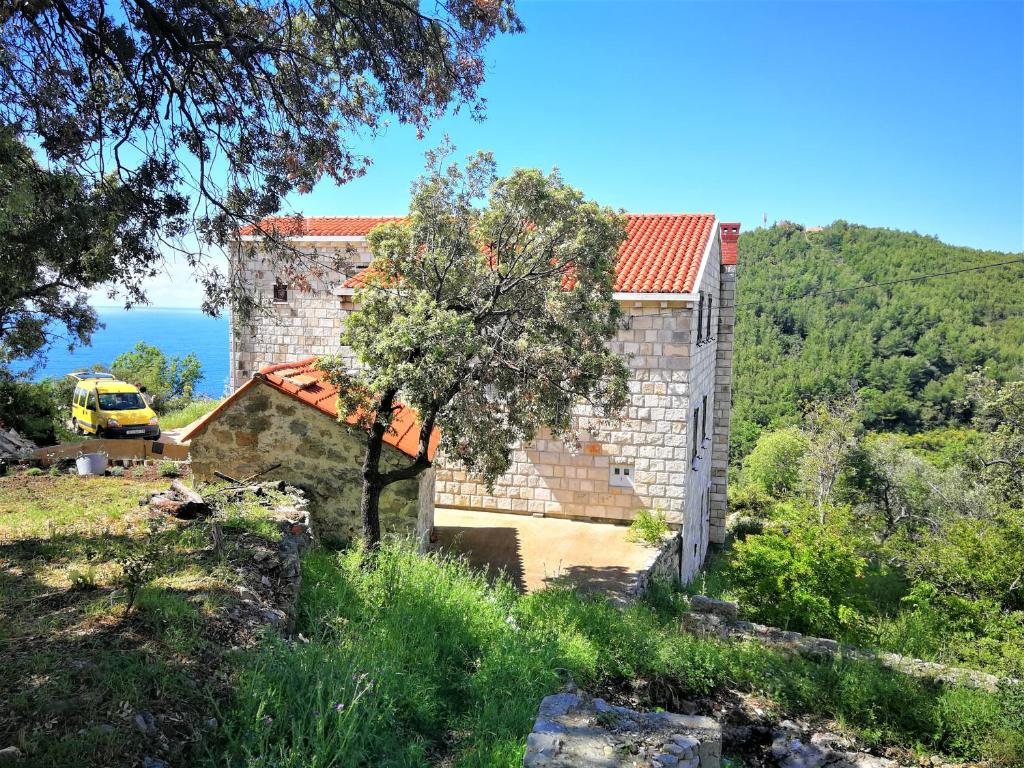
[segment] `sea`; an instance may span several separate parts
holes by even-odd
[[[12,367],[17,371],[30,371],[34,380],[52,377],[61,377],[72,371],[90,368],[96,363],[107,367],[121,353],[130,350],[140,341],[159,348],[169,357],[195,353],[201,362],[203,376],[196,389],[197,394],[218,398],[224,395],[228,387],[229,361],[229,328],[227,316],[211,317],[196,309],[143,307],[128,310],[118,307],[96,307],[97,313],[103,326],[94,333],[90,345],[77,347],[69,352],[66,344],[58,341],[48,348],[43,362],[21,363]]]

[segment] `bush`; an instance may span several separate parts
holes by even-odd
[[[197,356],[191,353],[183,357],[168,357],[157,347],[138,342],[133,350],[119,355],[111,364],[111,372],[121,380],[146,388],[147,394],[152,398],[153,408],[159,412],[165,408],[169,401],[180,398],[190,399],[195,387],[202,378],[201,364]]]
[[[745,615],[768,624],[812,634],[834,637],[856,630],[860,624],[863,602],[856,583],[864,573],[866,562],[856,551],[842,531],[829,527],[798,524],[789,529],[772,529],[760,535],[752,535],[735,543],[726,570],[730,588],[738,597]]]
[[[744,483],[777,498],[790,495],[797,489],[800,479],[800,464],[809,447],[806,436],[795,426],[780,430],[762,434],[754,448],[743,464],[742,477]]]
[[[636,515],[630,525],[626,535],[628,541],[645,544],[649,546],[657,546],[661,544],[662,540],[670,531],[664,512],[659,509],[651,510],[642,509],[637,511]]]
[[[40,445],[51,445],[69,434],[65,424],[70,418],[71,395],[74,385],[69,379],[48,379],[38,382],[23,381],[0,367],[0,424],[7,428],[14,428],[24,437]]]

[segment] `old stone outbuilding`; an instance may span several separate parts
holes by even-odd
[[[337,408],[338,389],[313,367],[315,358],[263,367],[205,419],[181,437],[189,442],[193,473],[200,479],[214,480],[214,470],[238,479],[260,474],[260,480],[281,479],[304,490],[310,502],[315,530],[326,542],[340,544],[356,539],[361,533],[362,466],[367,442],[365,430],[356,424],[355,416],[339,423]],[[421,548],[426,544],[433,524],[434,471],[431,467],[416,478],[389,485],[380,500],[380,518],[383,535],[415,536]],[[394,418],[393,431],[385,436],[382,469],[407,465],[416,454],[419,430],[415,411],[403,407]],[[430,444],[431,458],[440,435],[435,431]]]

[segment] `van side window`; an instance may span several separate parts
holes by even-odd
[[[87,407],[91,410],[98,410],[97,405],[97,399],[95,390],[88,392],[88,403]]]

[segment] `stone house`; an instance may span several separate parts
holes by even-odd
[[[315,358],[263,367],[205,418],[180,438],[189,442],[193,474],[202,479],[213,480],[215,469],[239,480],[260,473],[260,480],[282,479],[304,490],[310,502],[315,531],[324,540],[335,543],[351,541],[361,536],[362,465],[366,446],[365,433],[353,417],[342,423],[337,420],[337,388],[312,367]],[[415,537],[420,547],[425,547],[433,526],[434,492],[434,469],[430,469],[414,479],[397,482],[387,487],[380,500],[381,533]],[[382,462],[384,469],[407,465],[417,452],[419,431],[414,411],[404,407],[396,414],[393,432],[386,433]],[[439,439],[436,429],[429,448],[432,457]]]
[[[624,322],[611,346],[627,357],[632,372],[630,405],[615,425],[601,425],[581,406],[578,413],[582,441],[577,451],[546,435],[516,449],[510,471],[498,481],[493,493],[462,469],[438,457],[435,502],[440,506],[628,523],[640,509],[661,509],[679,535],[680,578],[687,581],[701,564],[709,544],[724,541],[731,393],[736,263],[739,224],[721,222],[712,214],[627,214],[627,238],[620,248],[614,295],[623,308]],[[332,268],[297,287],[260,251],[260,238],[251,228],[243,229],[230,255],[235,276],[273,300],[271,315],[257,319],[254,326],[233,328],[231,347],[232,386],[237,386],[262,366],[299,356],[338,353],[338,337],[346,315],[354,309],[354,293],[361,271],[371,262],[366,237],[374,226],[398,217],[320,217],[277,220],[274,225],[296,246],[326,264],[341,256],[349,263],[348,274]]]

